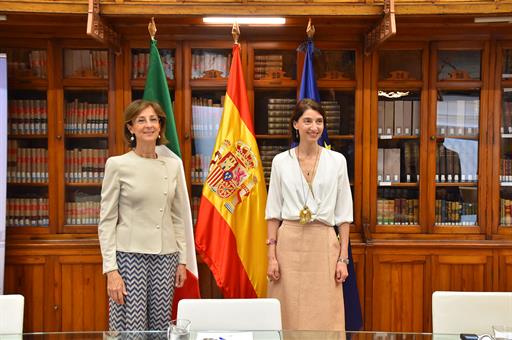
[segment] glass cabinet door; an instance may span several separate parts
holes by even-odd
[[[501,84],[502,88],[501,93],[501,117],[500,132],[501,136],[500,149],[499,188],[499,227],[504,227],[500,230],[508,230],[512,225],[512,49],[507,48],[502,51],[501,59],[502,61]]]
[[[433,177],[435,185],[434,195],[429,198],[434,199],[433,214],[433,233],[483,233],[483,227],[485,218],[481,220],[479,202],[482,171],[480,167],[480,155],[482,135],[481,124],[481,89],[483,85],[483,79],[481,67],[484,49],[469,47],[442,47],[435,50],[435,64],[437,90],[433,94],[432,108],[435,112],[435,119],[431,120],[433,124],[431,142],[434,149],[431,153],[435,160],[435,164]]]
[[[375,177],[371,182],[376,183],[376,207],[373,214],[377,232],[420,232],[420,214],[421,174],[420,161],[422,101],[425,84],[423,77],[423,50],[410,48],[406,46],[395,50],[383,50],[378,53],[378,63],[376,124],[372,131],[376,132],[377,142]]]

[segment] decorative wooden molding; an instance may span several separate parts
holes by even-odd
[[[117,55],[121,53],[121,47],[120,38],[119,34],[109,27],[102,19],[100,15],[100,0],[88,0],[88,11],[87,32],[86,30],[87,35],[108,46],[114,49]]]
[[[396,34],[395,8],[394,4],[394,0],[384,0],[384,16],[380,21],[371,31],[366,34],[365,39],[365,54],[368,55],[373,51],[380,45],[385,41],[391,37]]]

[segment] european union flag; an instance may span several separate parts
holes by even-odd
[[[348,270],[349,275],[347,279],[343,284],[344,303],[345,315],[345,327],[346,331],[357,331],[361,329],[363,325],[362,314],[357,285],[356,276],[353,260],[351,245],[349,239],[348,248],[348,255],[349,259]],[[314,51],[314,44],[312,39],[308,39],[306,43],[299,46],[299,50],[305,51],[306,55],[305,57],[301,83],[299,99],[308,98],[312,99],[320,103],[321,101],[320,96],[316,82],[313,65]],[[322,135],[318,142],[322,146],[330,148],[330,142],[327,133],[327,129],[325,126]]]
[[[302,76],[299,98],[299,100],[306,98],[312,99],[319,103],[321,102],[319,91],[317,86],[315,77],[313,64],[314,52],[314,44],[312,39],[308,39],[306,43],[299,46],[299,49],[306,52]],[[325,147],[330,148],[331,144],[328,137],[327,133],[327,129],[324,128],[322,135],[318,140],[318,144]]]

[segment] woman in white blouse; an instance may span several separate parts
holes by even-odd
[[[273,159],[266,211],[268,234],[268,297],[276,297],[281,301],[283,329],[316,330],[345,330],[342,284],[347,277],[349,225],[353,219],[352,199],[345,157],[339,153],[319,146],[318,141],[325,126],[325,113],[318,103],[310,99],[302,99],[297,105],[290,123],[292,130],[292,140],[298,146],[279,154]],[[332,226],[339,226],[339,240]]]

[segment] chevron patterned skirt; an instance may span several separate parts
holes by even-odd
[[[124,331],[147,330],[166,330],[171,317],[171,310],[175,284],[175,277],[178,264],[178,253],[162,255],[156,254],[145,254],[121,252],[117,252],[116,256],[118,268],[125,284],[127,293],[124,305],[120,305],[109,298],[109,330]]]

